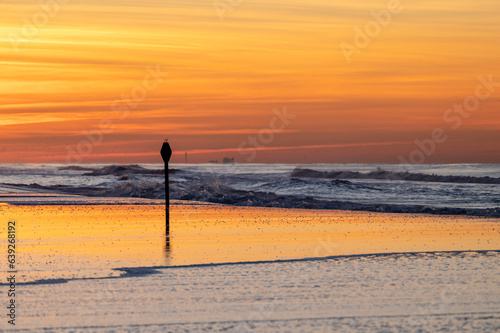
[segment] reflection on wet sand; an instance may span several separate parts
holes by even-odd
[[[306,210],[236,207],[212,205],[174,205],[171,209],[171,235],[165,236],[164,205],[96,205],[89,206],[0,206],[0,220],[18,220],[19,264],[21,278],[25,281],[59,278],[118,276],[122,273],[113,269],[125,267],[143,267],[249,261],[260,261],[356,254],[406,252],[485,250],[500,250],[500,236],[497,219],[474,218],[470,217],[367,213],[363,212]]]

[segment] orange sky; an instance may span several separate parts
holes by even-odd
[[[168,137],[175,152],[172,162],[184,162],[184,152],[189,151],[189,162],[201,162],[233,155],[239,162],[381,162],[398,163],[402,158],[429,163],[479,162],[500,164],[500,85],[494,85],[489,95],[467,116],[445,112],[475,94],[481,76],[500,83],[500,4],[498,0],[401,1],[397,10],[388,3],[399,1],[361,0],[357,1],[323,0],[232,1],[216,0],[224,12],[222,18],[211,1],[119,0],[47,0],[41,1],[3,0],[0,5],[0,162],[160,162],[159,149],[164,138]],[[356,27],[364,29],[375,22],[371,12],[389,11],[395,10],[364,45],[347,61],[340,45],[355,45]],[[431,140],[435,128],[443,129],[446,140],[435,144],[435,151],[422,156],[414,140]],[[285,122],[273,118],[284,110],[291,115]],[[284,129],[271,135],[269,128],[273,124]],[[160,82],[153,80],[150,73],[160,70]],[[481,93],[489,92],[483,85]],[[248,149],[259,145],[258,151]]]

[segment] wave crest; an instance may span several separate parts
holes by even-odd
[[[382,170],[373,171],[366,173],[354,171],[321,171],[309,169],[296,168],[292,173],[291,177],[310,178],[345,179],[372,179],[398,181],[429,182],[452,183],[477,184],[500,184],[500,178],[494,178],[487,176],[483,177],[463,176],[445,176],[441,175],[404,172],[398,172]]]
[[[110,165],[112,166],[107,166],[97,169],[95,169],[91,172],[82,174],[85,176],[94,176],[113,175],[117,176],[140,175],[164,175],[164,169],[149,169],[142,167],[138,165]],[[179,170],[169,169],[169,173],[174,173]]]

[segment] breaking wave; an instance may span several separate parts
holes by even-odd
[[[247,206],[316,209],[330,209],[401,213],[451,214],[500,217],[500,167],[495,165],[460,165],[412,166],[418,172],[399,172],[395,170],[383,170],[379,166],[390,169],[402,167],[398,165],[315,165],[314,169],[292,165],[177,165],[170,169],[170,199],[177,200]],[[142,204],[156,204],[165,198],[164,171],[161,164],[121,165],[84,164],[80,165],[5,165],[0,168],[0,191],[6,195],[0,195],[0,202],[23,205],[46,203],[51,204],[70,204],[76,200],[80,202],[87,200],[93,204],[114,202],[121,203],[138,201]],[[57,194],[71,196],[59,200]],[[43,196],[27,195],[30,193],[43,193]],[[48,200],[46,195],[52,195],[52,199]]]
[[[404,172],[399,172],[380,170],[373,171],[365,173],[354,171],[320,171],[309,169],[296,168],[292,173],[292,177],[309,178],[345,179],[372,179],[398,181],[427,182],[453,183],[476,184],[500,184],[500,178],[494,178],[487,176],[483,177],[463,176],[447,176],[441,175]]]
[[[194,182],[186,187],[180,185],[176,182],[171,183],[170,195],[171,199],[221,204],[239,206],[267,207],[305,209],[323,209],[346,210],[394,213],[419,213],[445,215],[464,215],[494,217],[500,217],[500,208],[471,208],[449,207],[434,207],[426,205],[385,203],[363,203],[346,200],[336,200],[320,199],[309,196],[287,195],[268,192],[239,190],[227,185],[222,184],[216,181]],[[156,199],[165,199],[164,183],[152,181],[141,181],[139,182],[126,182],[105,188],[58,186],[54,187],[48,187],[35,184],[28,185],[25,187],[47,190],[55,190],[61,193],[94,197],[122,197]]]
[[[97,169],[92,169],[91,168],[92,172],[82,174],[85,176],[94,176],[113,175],[117,176],[132,175],[164,175],[164,169],[149,169],[142,167],[138,165],[110,165],[112,166],[107,166]],[[173,173],[178,170],[171,169],[168,173]]]

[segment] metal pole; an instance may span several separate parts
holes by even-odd
[[[165,162],[164,166],[165,180],[165,202],[166,222],[166,234],[169,235],[169,220],[170,222],[169,215],[169,171],[168,173],[169,167],[168,162]]]
[[[169,222],[170,222],[169,215],[169,174],[168,169],[169,171],[169,167],[168,163],[172,154],[172,149],[166,139],[163,144],[160,152],[164,163],[165,185],[165,203],[166,225],[166,234],[168,237],[170,229]]]

